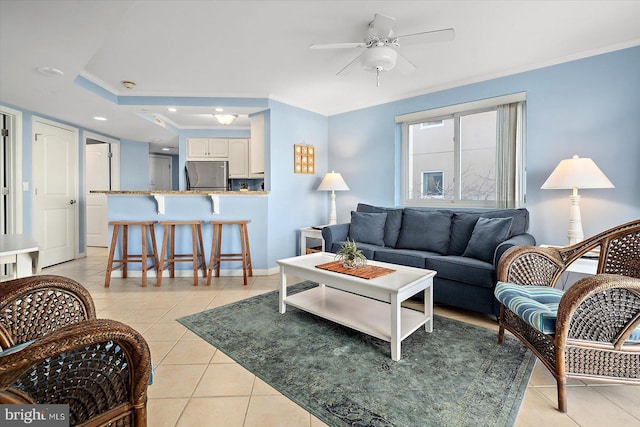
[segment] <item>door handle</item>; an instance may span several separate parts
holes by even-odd
[[[76,200],[72,200],[74,199],[70,200],[69,204],[73,205],[74,204],[76,203]]]

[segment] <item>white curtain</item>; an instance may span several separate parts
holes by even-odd
[[[497,106],[497,123],[496,172],[497,200],[498,208],[514,208],[523,207],[525,200],[525,181],[524,147],[525,131],[524,127],[525,107],[525,102],[517,102]]]

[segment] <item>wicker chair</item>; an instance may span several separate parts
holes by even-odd
[[[625,342],[640,324],[640,219],[610,229],[577,244],[562,248],[547,248],[522,246],[510,248],[503,256],[498,265],[498,280],[515,284],[553,287],[560,276],[572,262],[592,250],[600,249],[596,275],[581,279],[561,295],[555,323],[555,333],[542,333],[502,304],[501,309],[498,342],[502,343],[505,329],[511,332],[527,346],[556,378],[559,410],[565,413],[567,407],[565,386],[568,378],[609,381],[633,384],[640,384],[640,343]]]
[[[0,349],[24,347],[13,352],[7,351],[0,355],[0,404],[69,404],[69,425],[96,426],[146,426],[147,387],[151,369],[149,349],[144,339],[137,331],[117,321],[95,318],[95,307],[88,291],[75,281],[63,277],[42,275],[4,282],[0,288]]]

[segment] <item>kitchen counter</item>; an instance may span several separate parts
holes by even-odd
[[[269,191],[212,191],[200,190],[178,191],[170,191],[132,190],[116,190],[112,191],[108,190],[91,190],[90,193],[113,195],[147,195],[152,196],[156,195],[171,196],[178,196],[182,195],[189,196],[200,195],[207,196],[212,194],[226,196],[251,196],[268,195]]]
[[[270,197],[267,192],[257,191],[240,192],[174,191],[99,191],[106,200],[107,210],[106,221],[156,221],[160,223],[164,221],[201,221],[202,229],[207,262],[210,258],[210,250],[213,239],[213,226],[209,223],[214,220],[223,221],[232,221],[245,220],[250,221],[249,236],[254,274],[270,274],[278,271],[274,266],[270,266],[268,246],[269,230],[268,224]],[[241,246],[240,235],[236,227],[224,227],[228,230],[223,231],[222,253],[236,253]],[[175,253],[188,253],[193,250],[190,230],[184,229],[180,231],[176,229]],[[222,263],[223,275],[243,275],[240,263]],[[141,253],[141,238],[128,240],[129,253]],[[187,263],[177,263],[176,270],[187,276],[193,276],[193,267]],[[157,242],[161,244],[164,230],[161,224],[155,230]],[[139,265],[131,265],[128,269],[140,274]],[[282,240],[290,236],[278,235],[277,239]],[[116,250],[121,250],[121,245],[117,244]],[[112,227],[107,236],[111,235]]]
[[[138,190],[119,190],[113,191],[91,190],[90,193],[104,194],[108,196],[147,196],[151,197],[155,200],[157,213],[159,215],[164,215],[166,211],[165,197],[183,196],[194,197],[200,196],[209,197],[211,200],[211,210],[212,214],[218,214],[220,211],[220,197],[246,197],[265,196],[270,193],[266,191],[211,191],[201,190],[179,191],[160,191]]]

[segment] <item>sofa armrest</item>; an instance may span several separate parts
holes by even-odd
[[[503,254],[510,248],[514,246],[522,245],[529,246],[535,246],[536,242],[535,238],[531,234],[525,233],[519,235],[513,236],[500,244],[497,247],[494,254],[494,267],[497,269],[499,261]]]
[[[330,252],[333,245],[333,243],[345,241],[347,239],[349,231],[350,223],[342,223],[344,224],[339,224],[327,226],[322,229],[322,236],[324,240],[325,244],[325,250]]]

